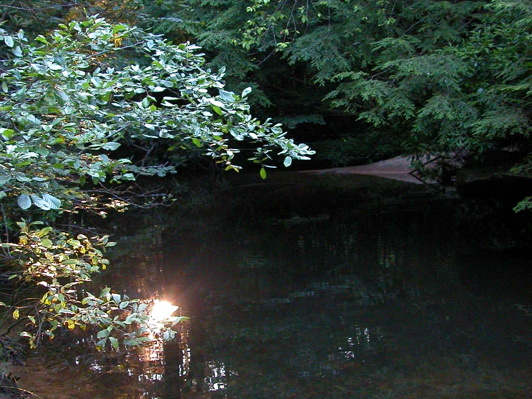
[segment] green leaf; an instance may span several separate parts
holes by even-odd
[[[30,196],[29,196],[25,194],[22,194],[18,197],[17,202],[18,206],[22,209],[25,210],[31,207],[31,203],[32,204]]]
[[[97,334],[97,338],[105,338],[109,336],[110,335],[110,331],[107,329],[106,329],[99,331]]]
[[[43,237],[49,234],[53,229],[52,227],[48,226],[47,226],[35,232],[35,234],[39,237]]]
[[[117,339],[113,337],[109,337],[109,342],[110,340],[112,346],[116,351],[119,347],[119,343]]]
[[[5,137],[4,138],[9,140],[10,139],[15,135],[15,131],[12,129],[10,129],[0,128],[0,134]]]
[[[49,205],[49,209],[60,209],[61,207],[61,200],[49,194],[46,193],[42,195],[42,199]]]
[[[70,99],[68,95],[62,90],[57,89],[55,92],[64,102],[68,102]]]
[[[108,142],[102,145],[102,149],[109,150],[109,151],[113,151],[119,148],[121,144],[116,142]]]
[[[12,51],[15,56],[18,57],[22,57],[23,53],[22,54],[22,50],[20,46],[16,46]]]
[[[223,103],[212,98],[208,99],[209,103],[214,106],[219,107],[219,108],[224,107],[224,105]]]
[[[223,116],[223,112],[222,112],[221,108],[215,105],[211,105],[211,106],[215,113],[216,113],[221,116]]]
[[[68,239],[67,242],[67,244],[73,247],[77,247],[81,245],[81,242],[78,240],[72,239]]]
[[[292,163],[292,158],[289,156],[285,157],[285,158],[283,163],[285,167],[289,167]]]
[[[119,24],[118,24],[114,26],[112,31],[114,35],[115,34],[122,31],[127,30],[127,25]]]
[[[50,210],[51,208],[49,203],[36,195],[33,195],[32,193],[31,198],[32,200],[35,205],[39,208],[43,210]]]
[[[260,176],[262,179],[266,179],[267,175],[267,173],[264,167],[262,168],[261,168],[260,172]]]
[[[41,245],[45,247],[46,248],[51,248],[52,246],[53,245],[51,240],[46,238],[46,239],[41,240]]]
[[[0,174],[0,186],[2,186],[8,183],[11,179],[11,177],[7,175],[3,174]]]
[[[63,69],[61,65],[54,63],[50,62],[46,62],[46,66],[50,69],[53,70],[58,71]]]
[[[99,350],[103,350],[105,347],[107,340],[107,336],[96,343],[96,348]]]
[[[4,40],[5,44],[9,47],[13,47],[14,45],[14,41],[12,37],[6,35],[5,37],[4,35]]]
[[[227,102],[231,103],[235,101],[235,97],[233,92],[232,94],[232,92],[220,89],[219,91],[219,95],[221,99]]]
[[[49,43],[45,37],[41,35],[40,35],[36,37],[35,40],[40,42],[44,44],[49,44]]]

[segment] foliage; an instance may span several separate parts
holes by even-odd
[[[0,17],[0,23],[4,23],[10,30],[17,31],[22,28],[33,37],[39,34],[43,34],[56,28],[58,24],[67,21],[84,19],[88,15],[99,15],[112,23],[125,22],[133,24],[141,7],[141,0],[7,0],[3,2]]]
[[[287,167],[294,159],[306,159],[313,153],[307,146],[286,138],[281,127],[268,121],[262,122],[251,116],[246,99],[250,89],[238,94],[225,90],[223,72],[215,73],[204,67],[204,59],[196,46],[188,44],[173,45],[158,36],[124,24],[111,25],[102,18],[92,17],[85,21],[58,25],[59,29],[30,41],[21,30],[14,36],[0,29],[0,38],[5,56],[0,74],[0,198],[3,211],[2,219],[8,231],[14,228],[14,221],[23,213],[29,220],[44,219],[49,223],[65,212],[128,206],[113,187],[117,184],[136,180],[139,175],[164,176],[175,171],[177,156],[162,158],[165,154],[177,154],[183,158],[188,152],[199,151],[229,169],[238,171],[241,167],[234,162],[241,146],[246,143],[246,158],[261,166],[261,176],[265,177],[265,166],[271,167],[277,152]],[[93,322],[108,329],[98,337],[116,347],[120,338],[125,342],[132,342],[122,328],[134,322],[141,324],[146,320],[111,316],[116,309],[139,313],[122,304],[137,304],[104,290],[100,297],[89,294],[78,300],[76,287],[107,264],[98,246],[109,246],[104,237],[92,241],[83,236],[73,237],[50,226],[35,230],[35,224],[20,223],[19,244],[5,243],[7,264],[18,267],[22,280],[33,280],[48,289],[37,305],[32,305],[37,315],[26,314],[30,321],[39,327],[37,336],[29,335],[33,343],[42,331],[51,336],[57,327],[65,325],[69,328]],[[112,338],[111,330],[121,334]]]
[[[161,31],[179,29],[193,35],[214,55],[213,62],[231,57],[241,66],[242,79],[254,81],[268,96],[268,100],[281,108],[280,113],[292,114],[296,109],[283,100],[287,98],[299,106],[299,113],[305,115],[310,98],[319,94],[329,107],[358,116],[360,122],[369,134],[385,130],[402,143],[402,152],[416,159],[431,155],[441,159],[452,158],[458,153],[474,158],[487,151],[517,148],[526,153],[530,151],[530,123],[531,63],[529,47],[532,23],[532,3],[528,0],[478,0],[450,1],[436,0],[368,1],[348,0],[306,1],[292,0],[274,1],[266,0],[236,1],[186,0],[181,2],[164,2],[167,20],[159,26]],[[298,81],[298,87],[289,97],[282,91],[269,89],[267,77],[276,82],[278,71],[283,71],[286,81]],[[312,102],[313,112],[318,110],[317,102]],[[312,84],[322,89],[306,90]]]
[[[149,317],[146,312],[148,304],[111,291],[107,286],[97,296],[81,288],[83,284],[91,281],[94,274],[106,269],[109,264],[102,251],[116,244],[108,241],[108,236],[89,238],[79,233],[75,238],[68,233],[57,230],[51,227],[42,227],[42,222],[18,222],[20,229],[19,243],[2,243],[12,259],[12,274],[9,279],[37,285],[43,293],[39,300],[24,297],[13,309],[13,319],[18,320],[24,316],[32,327],[20,334],[28,338],[31,347],[37,346],[44,336],[53,339],[57,330],[61,327],[71,330],[78,328],[85,330],[97,325],[101,330],[97,332],[96,347],[102,349],[108,344],[117,350],[121,342],[127,346],[137,345],[150,340],[154,331],[172,336],[172,331]],[[173,318],[170,322],[177,323],[184,318]]]
[[[122,144],[150,145],[155,141],[164,141],[168,151],[188,150],[198,147],[229,169],[239,169],[232,161],[239,150],[230,145],[235,142],[247,140],[258,145],[248,159],[260,164],[270,161],[273,148],[280,147],[284,157],[303,160],[310,153],[307,147],[288,140],[279,125],[261,123],[249,115],[249,106],[244,102],[249,89],[238,95],[225,90],[221,75],[202,68],[203,58],[194,52],[198,47],[184,44],[175,47],[156,36],[121,25],[110,26],[99,18],[82,23],[73,22],[48,36],[40,36],[30,44],[22,34],[15,36],[4,35],[4,41],[14,56],[10,61],[13,66],[1,74],[3,95],[0,99],[0,110],[3,122],[0,131],[3,141],[1,182],[8,197],[18,196],[22,209],[31,206],[29,199],[42,209],[58,208],[61,202],[39,196],[46,193],[72,205],[82,195],[76,187],[83,186],[89,178],[93,184],[133,180],[137,174],[165,174],[171,171],[171,167],[153,166],[133,165],[131,159],[110,157]],[[124,59],[133,58],[132,52],[139,58],[137,63],[124,64]]]
[[[208,65],[215,69],[223,66],[227,68],[226,82],[231,89],[239,91],[247,87],[254,88],[249,100],[258,112],[263,112],[266,108],[268,114],[272,112],[282,117],[298,117],[317,114],[323,110],[320,104],[321,97],[326,93],[311,82],[311,76],[298,66],[289,65],[280,59],[281,53],[273,52],[265,45],[253,45],[253,38],[262,38],[264,33],[259,27],[256,31],[251,31],[250,24],[254,24],[259,16],[247,11],[251,7],[249,1],[211,0],[191,0],[181,1],[165,0],[156,2],[144,1],[143,12],[140,16],[140,23],[174,40],[190,40],[201,45],[207,51]],[[243,34],[243,29],[249,29],[249,35]]]
[[[522,200],[514,207],[514,211],[516,212],[520,212],[525,210],[529,210],[532,209],[532,197],[527,197]]]
[[[6,243],[2,245],[14,260],[12,279],[19,279],[43,287],[44,293],[39,301],[28,301],[29,304],[22,303],[15,307],[13,317],[16,321],[22,316],[26,317],[36,328],[33,333],[23,331],[22,335],[28,337],[32,348],[40,341],[43,335],[53,338],[55,330],[62,325],[71,330],[79,326],[84,330],[91,324],[114,328],[119,320],[119,315],[112,318],[110,313],[120,310],[126,311],[129,303],[121,301],[120,295],[110,293],[110,289],[105,289],[99,297],[86,292],[83,299],[79,299],[78,286],[91,280],[92,275],[107,267],[109,261],[103,257],[102,249],[112,245],[105,236],[92,241],[80,234],[75,238],[64,232],[59,232],[50,227],[36,228],[43,224],[39,222],[30,223],[18,222],[21,231],[18,244]],[[118,340],[113,337],[111,341],[114,347],[118,345]]]

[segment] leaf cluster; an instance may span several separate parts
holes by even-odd
[[[348,0],[309,1],[291,0],[276,1],[262,0],[230,2],[226,1],[188,0],[174,4],[173,9],[166,9],[167,16],[180,17],[179,28],[195,36],[219,59],[235,58],[242,67],[242,72],[246,79],[256,82],[269,97],[270,103],[279,106],[281,114],[292,114],[294,109],[304,116],[310,94],[301,83],[317,85],[325,90],[322,99],[330,108],[356,115],[371,134],[385,130],[402,142],[402,152],[415,157],[431,155],[450,159],[457,153],[467,153],[470,158],[480,157],[486,151],[516,148],[525,153],[530,152],[531,64],[529,45],[532,25],[530,0],[465,0],[457,1],[435,0],[368,1]],[[279,90],[269,90],[268,84],[275,81],[279,71],[285,73],[286,80],[298,81],[299,87],[292,95]]]
[[[57,214],[94,209],[104,206],[117,209],[127,206],[113,187],[121,183],[135,181],[138,176],[164,176],[175,171],[171,156],[164,160],[149,158],[154,146],[162,147],[167,154],[197,151],[229,169],[237,171],[242,167],[234,162],[242,144],[246,143],[248,160],[261,166],[261,177],[266,177],[265,169],[279,155],[288,167],[294,159],[307,159],[313,152],[307,146],[288,139],[281,126],[270,121],[261,122],[251,115],[247,97],[251,89],[245,89],[239,95],[225,89],[222,71],[214,72],[205,67],[205,60],[198,47],[187,43],[174,45],[159,36],[122,23],[110,24],[105,19],[95,16],[81,22],[72,21],[47,34],[30,39],[21,31],[14,35],[0,28],[0,47],[4,55],[0,72],[0,202],[3,212],[2,219],[8,231],[17,216],[24,213],[31,219],[46,218],[51,224]],[[3,243],[10,263],[17,263],[21,280],[35,282],[46,291],[32,313],[28,307],[25,316],[38,328],[36,333],[26,333],[32,343],[36,343],[43,334],[52,337],[55,329],[65,325],[69,329],[94,324],[106,327],[99,333],[97,346],[103,347],[108,342],[115,349],[120,343],[140,343],[138,332],[129,331],[130,325],[146,325],[145,306],[130,310],[135,303],[105,290],[98,296],[86,292],[78,299],[79,286],[108,264],[100,248],[110,246],[106,237],[90,239],[81,235],[74,237],[50,226],[34,230],[35,224],[18,223],[19,244]],[[142,159],[127,151],[132,148],[145,149]],[[132,312],[124,320],[123,312]],[[17,306],[15,318],[21,315]]]
[[[169,152],[200,148],[204,154],[215,159],[227,169],[240,169],[231,161],[240,150],[232,145],[246,140],[257,148],[247,156],[252,161],[262,164],[270,161],[275,147],[284,158],[307,159],[312,152],[305,145],[297,145],[286,137],[280,126],[267,121],[263,123],[250,115],[246,100],[249,88],[238,95],[224,89],[223,72],[214,73],[203,67],[204,59],[191,44],[171,45],[160,37],[120,24],[111,26],[102,19],[94,18],[82,23],[72,22],[47,36],[40,36],[29,42],[22,32],[15,36],[0,32],[10,57],[6,60],[7,70],[1,73],[0,116],[1,160],[0,181],[6,196],[20,198],[19,204],[27,208],[29,197],[39,207],[45,194],[70,205],[84,196],[77,188],[89,184],[130,181],[141,173],[164,175],[173,170],[167,166],[152,165],[145,169],[126,158],[113,158],[112,154],[123,144],[145,146],[156,141],[164,144]],[[133,53],[138,62],[125,64],[124,60],[130,59]],[[53,199],[50,208],[60,203]]]

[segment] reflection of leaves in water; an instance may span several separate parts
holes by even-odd
[[[526,388],[523,360],[527,354],[522,310],[509,311],[507,303],[472,294],[463,280],[464,268],[476,279],[479,271],[457,262],[457,249],[475,240],[476,227],[468,226],[466,240],[456,228],[454,203],[427,203],[368,206],[346,199],[344,209],[331,203],[311,214],[302,194],[293,204],[306,212],[299,216],[290,209],[262,208],[260,217],[237,224],[220,214],[215,220],[203,214],[181,226],[177,219],[165,241],[167,247],[160,278],[166,286],[186,287],[181,294],[193,303],[186,311],[192,318],[191,363],[190,384],[219,396],[260,399],[279,398],[338,398],[435,397],[437,392],[446,397],[460,397],[456,393],[471,392],[471,397],[486,397],[486,390],[500,393],[505,386],[519,398]],[[309,203],[323,200],[313,195],[306,199]],[[227,214],[242,217],[233,209],[227,209]],[[150,266],[142,263],[143,274],[149,272]],[[508,369],[508,373],[497,372],[498,368]]]
[[[299,215],[295,215],[289,218],[285,219],[278,219],[270,223],[273,225],[280,225],[286,228],[288,227],[307,224],[316,223],[327,222],[330,218],[330,214],[324,214],[311,217],[303,217]]]
[[[254,252],[244,250],[240,252],[240,256],[239,267],[247,269],[255,269],[267,267],[268,261],[266,257],[259,252]]]

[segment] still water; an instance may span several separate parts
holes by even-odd
[[[72,397],[84,398],[346,398],[531,398],[531,370],[530,221],[491,201],[456,200],[440,196],[423,186],[370,177],[354,176],[318,176],[293,173],[257,181],[256,177],[226,182],[222,189],[180,207],[180,211],[160,211],[122,221],[116,231],[126,232],[115,273],[105,276],[112,285],[134,297],[167,299],[191,319],[179,327],[179,339],[137,352],[106,356],[71,352],[70,366],[93,383],[78,386]]]

